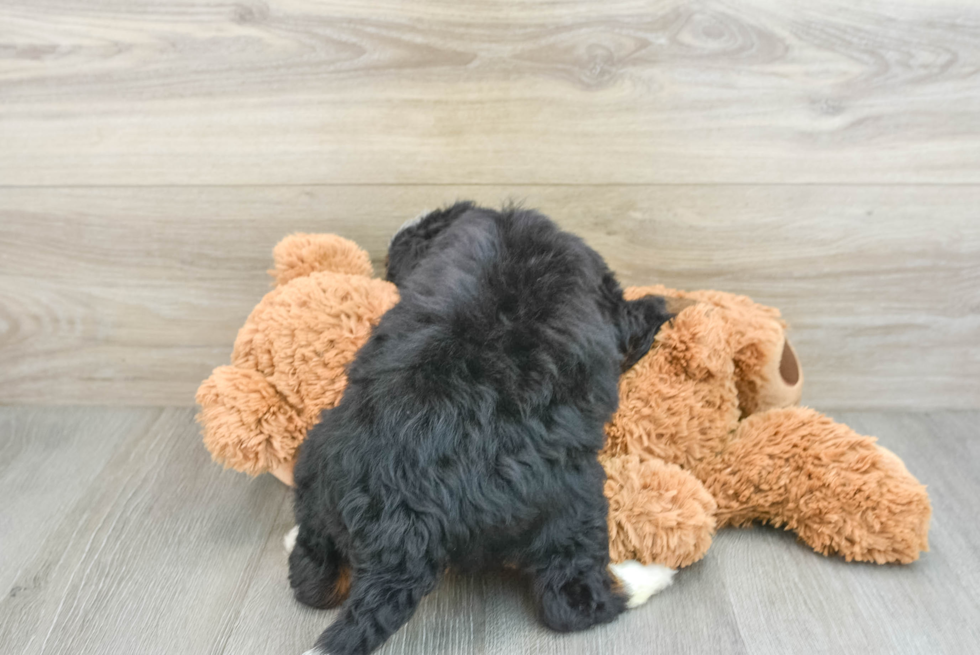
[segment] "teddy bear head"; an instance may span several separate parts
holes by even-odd
[[[629,287],[624,294],[631,299],[651,294],[664,295],[683,308],[661,329],[650,352],[622,377],[620,384],[620,407],[607,428],[607,454],[647,454],[694,470],[701,460],[722,449],[743,417],[769,409],[794,405],[800,400],[804,375],[785,334],[786,326],[775,309],[755,303],[746,297],[715,291],[684,292],[659,286]]]
[[[351,241],[334,235],[295,234],[281,241],[274,250],[275,269],[269,271],[277,284],[252,311],[235,340],[231,365],[218,367],[199,388],[196,399],[201,408],[198,418],[204,429],[204,441],[215,460],[233,468],[253,474],[269,471],[289,483],[297,448],[324,410],[337,404],[347,383],[346,368],[384,313],[399,301],[395,286],[373,277],[368,253]]]

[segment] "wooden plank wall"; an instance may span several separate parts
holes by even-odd
[[[391,231],[421,209],[467,197],[494,204],[513,198],[543,209],[598,248],[627,283],[661,283],[684,288],[714,287],[744,293],[783,309],[808,376],[804,401],[822,408],[980,408],[980,6],[970,0],[901,0],[885,4],[821,0],[533,2],[469,0],[422,0],[415,2],[276,0],[272,2],[9,0],[0,5],[0,403],[191,404],[197,383],[228,356],[236,330],[267,288],[271,247],[288,231],[334,231],[355,239],[380,260]]]

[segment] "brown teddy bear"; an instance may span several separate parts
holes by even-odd
[[[703,484],[715,501],[717,527],[761,522],[788,529],[819,553],[842,555],[845,559],[880,563],[910,563],[929,548],[927,538],[931,509],[926,489],[909,473],[899,458],[867,438],[811,409],[793,406],[799,401],[804,378],[777,310],[756,304],[747,298],[715,291],[684,292],[653,286],[626,289],[627,298],[659,293],[693,302],[659,331],[653,349],[621,378],[619,408],[607,428],[606,457],[637,456],[650,468],[660,461],[676,464]],[[617,475],[615,467],[607,464],[607,495],[617,510],[610,516],[611,542],[622,556],[647,562],[648,550],[634,546],[657,536],[620,536],[641,529],[628,509],[619,510],[619,505],[633,503],[629,490],[637,483]],[[653,561],[671,561],[658,553]]]
[[[621,379],[620,408],[607,428],[608,443],[600,458],[608,475],[605,492],[609,500],[610,549],[616,573],[629,589],[634,606],[670,582],[672,570],[695,562],[704,556],[716,527],[764,522],[791,529],[818,552],[867,562],[911,562],[926,548],[930,506],[925,490],[893,454],[810,409],[790,407],[799,401],[803,377],[777,311],[738,296],[711,291],[686,293],[659,287],[632,287],[625,291],[632,298],[652,293],[670,296],[680,313],[660,331],[650,352]],[[216,461],[253,475],[268,471],[289,485],[298,446],[324,410],[337,404],[346,384],[345,369],[382,315],[399,300],[395,286],[373,277],[367,252],[337,235],[296,235],[285,238],[274,250],[276,288],[263,298],[237,336],[230,366],[218,367],[196,392],[205,443]]]

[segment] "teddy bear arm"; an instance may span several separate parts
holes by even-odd
[[[285,400],[268,380],[257,371],[233,366],[220,366],[199,387],[196,396],[200,409],[197,419],[202,426],[204,443],[214,459],[228,467],[254,475],[270,471],[282,480],[285,475],[291,480],[292,467],[298,447],[310,425]]]
[[[876,445],[874,438],[863,436],[808,408],[773,409],[750,417],[741,423],[729,445],[714,462],[706,462],[700,476],[718,503],[718,525],[747,525],[757,521],[792,530],[818,553],[842,555],[845,559],[881,563],[914,561],[928,546],[928,529],[931,511],[925,487],[918,482],[895,455]]]

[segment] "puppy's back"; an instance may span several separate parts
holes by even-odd
[[[613,296],[620,291],[599,256],[577,238],[559,230],[550,220],[534,212],[470,209],[441,232],[400,285],[401,301],[384,316],[350,368],[348,385],[340,405],[326,413],[304,443],[295,477],[305,506],[326,507],[343,515],[345,530],[372,530],[379,516],[396,507],[435,522],[427,532],[444,535],[447,548],[454,544],[475,561],[498,558],[503,550],[490,542],[508,543],[548,507],[577,500],[567,496],[569,487],[576,489],[582,504],[601,502],[601,471],[578,484],[556,484],[557,477],[583,474],[567,469],[576,458],[594,458],[603,441],[602,427],[616,407],[620,354],[608,306],[611,280]],[[480,554],[476,543],[495,553]],[[362,534],[361,542],[376,539]]]
[[[431,246],[431,255],[422,260],[401,285],[402,301],[386,315],[372,337],[373,345],[351,370],[352,381],[376,382],[383,366],[394,376],[392,394],[406,393],[420,407],[437,399],[460,406],[472,405],[467,394],[505,414],[516,412],[524,418],[557,403],[576,402],[584,406],[600,401],[599,412],[610,412],[615,408],[618,356],[615,331],[608,315],[603,315],[603,282],[608,273],[602,260],[578,238],[558,229],[552,221],[535,212],[519,210],[502,213],[473,208],[445,230]]]
[[[595,455],[603,443],[603,426],[616,407],[618,372],[635,344],[649,343],[653,333],[643,327],[663,320],[661,303],[629,305],[599,256],[539,214],[522,211],[495,212],[457,205],[420,223],[410,243],[396,237],[388,273],[397,276],[402,300],[384,316],[353,363],[343,399],[308,436],[296,468],[298,537],[289,567],[300,595],[319,607],[338,599],[343,563],[348,560],[354,573],[343,613],[318,641],[324,652],[369,652],[409,618],[421,598],[434,588],[447,565],[469,569],[506,561],[531,573],[542,620],[556,631],[580,630],[613,619],[627,604],[608,572],[607,504],[603,495],[604,473]]]

